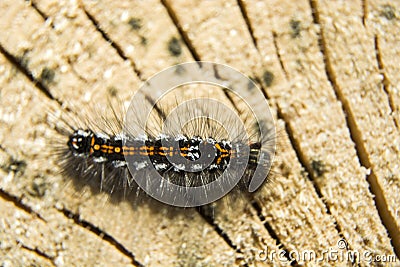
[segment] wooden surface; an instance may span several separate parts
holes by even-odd
[[[337,1],[320,0],[280,1],[276,0],[200,1],[169,0],[129,1],[84,0],[80,1],[31,0],[1,0],[0,6],[0,190],[0,266],[287,266],[291,252],[313,251],[324,262],[294,260],[291,265],[400,265],[400,48],[400,2],[387,0]],[[256,80],[268,99],[281,132],[274,170],[275,183],[261,190],[250,200],[216,202],[212,217],[198,210],[172,208],[154,201],[148,201],[143,205],[134,205],[128,200],[112,204],[105,195],[79,191],[57,174],[57,162],[50,157],[43,159],[43,154],[53,134],[47,119],[49,107],[59,109],[63,102],[72,102],[76,106],[103,103],[110,92],[128,100],[145,80],[164,68],[180,62],[206,60],[230,65]],[[343,259],[327,260],[326,251],[356,251],[370,259],[380,256],[392,256],[397,262],[371,263],[361,259],[356,264]],[[271,258],[271,252],[287,251],[279,258]],[[338,248],[344,241],[348,250]]]

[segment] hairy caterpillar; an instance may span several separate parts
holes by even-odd
[[[175,105],[167,106],[160,101],[154,100],[154,89],[150,95],[147,88],[136,94],[127,112],[117,112],[112,103],[109,112],[112,116],[103,115],[93,121],[85,120],[76,122],[76,119],[66,118],[61,120],[62,126],[60,132],[64,137],[58,148],[59,161],[63,174],[95,186],[101,191],[110,193],[143,189],[148,194],[165,203],[180,206],[199,206],[218,199],[236,187],[243,190],[249,188],[251,180],[256,173],[265,181],[273,158],[275,142],[275,130],[265,121],[258,121],[253,117],[245,119],[241,118],[250,112],[237,112],[211,97],[196,97],[186,101],[179,101],[175,92]],[[174,70],[176,75],[182,76],[182,65]],[[121,113],[126,113],[125,120],[121,119]],[[188,90],[183,87],[178,90]]]

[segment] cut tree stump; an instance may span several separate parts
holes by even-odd
[[[379,265],[400,266],[400,2],[385,0],[330,1],[326,0],[292,1],[264,0],[193,1],[175,0],[124,1],[88,0],[73,1],[33,0],[1,0],[0,5],[0,113],[0,266],[285,266],[290,265],[359,266]],[[79,108],[77,113],[89,106],[105,104],[111,96],[127,101],[149,77],[170,66],[194,60],[211,61],[228,65],[239,70],[256,82],[268,100],[278,128],[277,158],[273,166],[274,182],[264,187],[250,198],[214,203],[212,209],[174,208],[149,199],[137,206],[133,196],[120,201],[111,201],[108,195],[75,186],[59,174],[56,159],[44,156],[55,133],[48,122],[48,113],[70,103]],[[229,101],[224,94],[220,94],[221,101]]]

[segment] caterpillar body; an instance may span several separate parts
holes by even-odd
[[[252,187],[256,189],[265,181],[274,155],[275,143],[275,130],[271,125],[269,109],[258,112],[267,119],[258,120],[250,116],[251,119],[241,120],[240,115],[248,115],[245,111],[236,112],[222,103],[208,97],[202,97],[182,102],[175,95],[175,106],[170,112],[157,101],[152,101],[147,92],[132,102],[124,120],[111,104],[112,119],[108,116],[99,116],[94,120],[79,120],[80,116],[61,119],[62,127],[60,132],[64,137],[57,148],[62,173],[98,189],[110,193],[144,190],[148,194],[163,202],[179,206],[200,206],[218,199],[236,187],[242,190]],[[181,75],[183,66],[179,66],[179,71],[173,73]],[[78,123],[71,123],[77,119]]]
[[[126,147],[123,144],[121,136],[111,136],[101,133],[96,133],[88,129],[78,129],[70,135],[67,143],[69,151],[71,157],[76,158],[79,162],[75,166],[75,171],[83,170],[88,176],[93,177],[99,174],[103,180],[108,176],[107,172],[124,172],[127,166],[126,157],[133,156],[137,156],[134,163],[135,169],[138,173],[145,172],[147,168],[153,167],[162,175],[171,181],[178,184],[182,184],[182,181],[187,174],[183,168],[173,164],[179,156],[191,161],[195,161],[199,159],[201,154],[201,147],[209,146],[210,150],[205,156],[212,159],[211,164],[204,165],[200,164],[190,165],[188,172],[203,179],[198,179],[194,178],[184,181],[186,186],[198,186],[212,179],[204,179],[204,177],[216,176],[225,170],[230,161],[230,157],[240,157],[241,149],[244,144],[237,144],[233,147],[232,142],[225,140],[218,141],[210,137],[206,139],[197,136],[193,137],[180,136],[173,138],[174,137],[163,136],[156,138],[143,137],[139,139],[131,138]],[[256,167],[260,150],[260,143],[252,143],[248,163],[249,170]],[[88,160],[99,168],[93,168],[93,171],[83,169],[89,165]],[[179,148],[174,147],[171,139],[179,143]],[[153,166],[148,166],[146,159],[149,158]],[[172,157],[173,161],[168,160],[167,154]],[[99,173],[96,171],[100,168],[104,171]],[[70,170],[70,166],[63,169]]]

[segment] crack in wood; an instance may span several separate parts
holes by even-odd
[[[179,20],[175,13],[173,9],[166,0],[160,0],[161,4],[165,7],[169,16],[179,33],[183,41],[189,50],[191,54],[195,61],[201,61],[200,57],[195,48],[193,44],[192,44],[188,35],[181,26],[179,22]]]
[[[333,220],[336,230],[341,238],[344,239],[341,229],[335,217],[331,213],[329,205],[326,201],[317,183],[316,183],[312,168],[308,166],[307,162],[303,153],[299,145],[294,136],[293,130],[292,130],[289,125],[290,120],[283,115],[281,108],[277,105],[276,107],[277,111],[277,115],[278,119],[280,119],[285,122],[285,131],[289,139],[291,145],[296,155],[296,157],[302,168],[307,171],[307,178],[311,183],[318,197],[321,201],[324,206],[327,213]],[[267,93],[266,90],[262,84],[261,80],[257,76],[256,80],[262,89],[264,96],[267,100],[271,100]]]
[[[284,73],[286,78],[288,79],[289,78],[288,73],[285,67],[284,66],[282,58],[280,52],[277,42],[277,33],[275,32],[273,32],[273,42],[276,52],[277,57],[281,67]]]
[[[392,114],[396,109],[393,98],[392,97],[389,91],[390,81],[385,71],[385,68],[380,47],[380,43],[379,36],[375,35],[374,42],[376,57],[378,65],[378,67],[383,77],[383,81],[382,82],[383,88],[387,96],[389,104],[389,107]],[[394,118],[393,117],[393,122],[399,130],[400,126]]]
[[[328,215],[333,219],[335,228],[342,239],[345,239],[342,233],[342,230],[335,217],[332,213],[329,204],[325,199],[318,184],[317,183],[314,175],[314,171],[310,164],[307,164],[307,160],[299,144],[294,136],[293,130],[290,126],[289,121],[283,114],[280,108],[278,108],[278,118],[282,119],[285,123],[285,128],[289,139],[297,158],[301,165],[303,169],[305,169],[307,173],[307,178],[311,183],[318,197],[322,202]]]
[[[335,93],[337,99],[341,102],[343,108],[343,112],[348,115],[345,117],[347,126],[349,130],[351,139],[355,145],[356,153],[361,165],[366,168],[371,170],[371,174],[367,176],[367,181],[369,185],[370,192],[375,196],[373,199],[383,225],[387,231],[393,248],[397,256],[400,257],[400,230],[396,226],[396,220],[389,211],[386,199],[385,199],[383,190],[379,185],[378,181],[373,169],[370,167],[372,166],[362,138],[362,135],[358,127],[351,109],[348,102],[345,98],[340,90],[336,81],[336,77],[331,64],[322,26],[321,26],[319,37],[319,45],[324,61],[326,75]],[[310,0],[310,3],[312,11],[312,15],[316,24],[321,25],[320,17],[316,0]]]
[[[87,17],[95,27],[96,29],[101,35],[105,41],[110,44],[111,47],[114,48],[117,53],[124,61],[128,61],[132,67],[132,68],[141,81],[145,81],[141,72],[137,67],[135,63],[126,56],[123,50],[118,44],[118,43],[114,42],[105,31],[101,28],[100,24],[95,17],[86,10],[83,4],[82,3],[81,8],[83,10]]]
[[[43,221],[47,223],[47,221],[38,213],[32,208],[22,202],[22,198],[11,194],[3,189],[4,188],[0,188],[0,197],[6,201],[11,202],[18,208],[19,208],[30,214],[31,214]]]
[[[253,28],[247,12],[245,4],[243,1],[244,0],[237,0],[237,3],[239,7],[244,20],[246,24],[248,30],[252,39],[252,41],[256,49],[258,50],[258,46],[256,37],[255,37]]]
[[[263,223],[265,228],[273,239],[276,240],[278,246],[284,251],[284,255],[283,255],[291,265],[292,266],[300,266],[296,259],[291,259],[289,255],[289,251],[286,247],[281,241],[277,234],[273,229],[271,225],[266,221],[266,219],[263,214],[261,206],[256,202],[254,200],[251,204],[253,205],[252,206],[256,211],[257,215]]]
[[[81,219],[79,214],[74,213],[71,211],[65,208],[60,208],[62,209],[56,209],[59,211],[66,217],[73,220],[77,225],[91,232],[99,237],[114,247],[118,250],[123,254],[131,259],[131,263],[135,266],[139,267],[143,267],[144,265],[136,259],[134,254],[125,247],[119,242],[111,235],[97,227],[91,223],[87,221]]]
[[[227,233],[226,234],[220,226],[216,223],[212,215],[206,214],[208,213],[204,210],[208,207],[206,206],[200,206],[197,210],[197,211],[201,216],[215,231],[228,245],[230,247],[236,251],[237,253],[244,254],[240,248],[236,246],[233,242],[229,237]]]
[[[361,0],[362,12],[363,12],[362,17],[362,23],[365,28],[366,24],[366,23],[368,11],[368,4],[367,0]]]
[[[31,0],[30,2],[30,6],[36,10],[36,11],[43,19],[45,21],[47,20],[49,16],[46,15],[43,11],[38,8],[36,3],[34,3],[36,2]],[[53,23],[52,22],[51,25],[53,29],[54,27]]]
[[[330,61],[327,50],[327,46],[325,41],[322,26],[318,35],[318,45],[323,56],[325,71],[328,81],[332,88],[335,95],[336,99],[341,102],[342,106],[346,105],[343,100],[339,95],[340,93],[337,88],[336,79]],[[335,226],[339,234],[339,236],[349,244],[348,240],[343,236],[341,227],[331,212],[328,204],[324,199],[322,193],[319,189],[315,181],[312,170],[306,167],[306,169],[310,176],[315,188],[318,188],[317,193],[322,200],[325,205],[327,209],[328,214],[329,214],[334,218]],[[317,25],[321,25],[321,23],[317,5],[316,0],[310,0],[310,5],[312,12],[313,22]],[[351,116],[346,109],[342,111],[349,116],[345,116],[346,124],[350,132],[350,137],[355,144],[351,131],[349,117],[353,117]],[[352,248],[348,245],[350,250]]]
[[[51,93],[49,89],[45,84],[44,82],[37,78],[33,75],[24,63],[23,58],[19,58],[13,55],[9,52],[0,44],[0,53],[2,53],[12,65],[16,67],[18,71],[22,72],[35,86],[37,88],[47,97],[52,100],[56,101],[61,105],[60,101],[55,98]]]
[[[48,255],[44,252],[40,250],[40,249],[36,247],[37,248],[32,248],[23,244],[21,241],[17,241],[17,245],[20,247],[33,253],[40,257],[41,257],[51,262],[52,266],[57,266],[54,261],[55,258]]]

